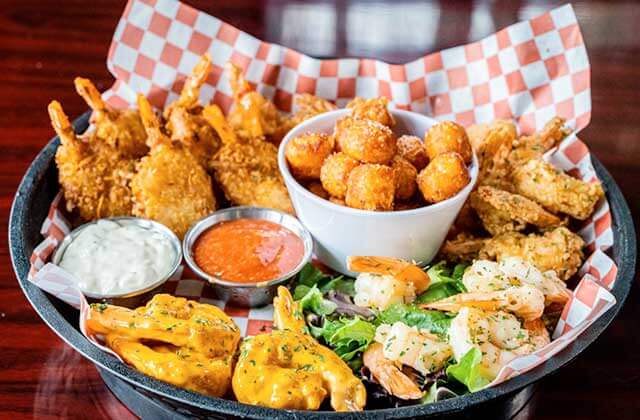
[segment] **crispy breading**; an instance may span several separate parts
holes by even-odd
[[[586,182],[568,175],[559,170],[549,163],[539,159],[534,159],[515,169],[512,175],[513,183],[517,192],[539,203],[547,209],[555,213],[564,213],[583,221],[592,214],[597,203],[605,195],[600,182]]]
[[[456,152],[461,156],[466,164],[472,163],[472,148],[468,136],[464,127],[452,121],[443,121],[431,127],[425,135],[424,142],[424,147],[427,155],[431,161],[438,155],[451,152]]]
[[[332,111],[337,109],[336,105],[326,100],[310,94],[305,93],[295,97],[295,104],[297,108],[295,112],[291,117],[291,128],[301,122],[326,112]]]
[[[372,120],[389,127],[393,127],[395,124],[395,120],[388,109],[388,99],[384,97],[365,99],[360,97],[356,97],[346,105],[346,108],[351,109],[351,117],[358,119],[363,119]]]
[[[151,148],[151,152],[139,162],[136,173],[131,183],[134,200],[133,215],[153,219],[167,226],[175,232],[178,237],[182,238],[192,223],[214,211],[216,204],[212,189],[211,179],[195,157],[180,143],[174,143],[160,131],[160,121],[154,114],[148,101],[144,96],[138,95],[138,104],[143,122],[148,135],[148,143]]]
[[[511,232],[493,237],[485,242],[479,253],[479,258],[495,260],[501,260],[506,257],[519,257],[535,266],[542,272],[554,270],[560,279],[566,281],[576,273],[582,262],[584,242],[581,237],[564,227],[559,227],[542,235],[534,234],[525,235],[518,232]]]
[[[289,140],[285,148],[285,157],[293,175],[298,179],[320,179],[321,169],[326,158],[333,152],[334,146],[334,140],[333,136],[323,133],[316,133],[308,132],[299,135]]]
[[[468,262],[477,259],[480,252],[484,246],[488,239],[475,237],[466,233],[460,233],[453,239],[445,241],[439,252],[440,256],[444,259],[451,261],[462,262]]]
[[[505,190],[510,191],[513,189],[510,182],[510,175],[512,168],[509,161],[512,146],[517,134],[514,126],[506,121],[500,120],[490,126],[484,138],[476,147],[476,153],[479,163],[479,171],[477,185],[488,185]]]
[[[345,196],[347,188],[347,181],[352,170],[362,164],[358,160],[354,159],[342,151],[337,153],[334,153],[325,159],[321,168],[320,179],[325,190],[331,195],[337,198],[343,199]]]
[[[490,234],[495,235],[512,231],[521,231],[529,224],[542,228],[557,227],[563,223],[562,219],[545,210],[542,206],[522,196],[488,186],[481,186],[471,194],[470,199],[471,206],[475,209],[485,228]]]
[[[529,136],[522,136],[514,142],[513,149],[510,156],[510,160],[513,167],[516,167],[533,159],[541,158],[543,154],[560,143],[571,131],[564,127],[565,119],[558,117],[554,117],[544,126],[542,130]]]
[[[468,170],[461,156],[455,152],[448,152],[434,157],[427,166],[417,175],[417,184],[425,200],[430,203],[436,203],[452,197],[460,192],[471,180]]]
[[[398,138],[397,143],[398,155],[406,159],[420,172],[429,163],[429,159],[427,156],[423,140],[416,136],[404,135]]]
[[[352,170],[347,183],[347,188],[345,201],[350,207],[368,210],[379,211],[388,211],[393,210],[396,184],[394,170],[388,166],[377,164],[364,164],[357,167]]]
[[[362,119],[358,119],[351,117],[347,117],[337,121],[334,133],[336,142],[342,152],[346,153],[353,158],[366,163],[383,164],[387,164],[393,157],[397,151],[396,139],[392,131],[386,126],[374,120]]]
[[[65,198],[67,209],[71,211],[77,209],[81,219],[85,221],[92,220],[104,217],[123,216],[131,214],[132,205],[130,185],[135,169],[134,160],[124,158],[121,153],[117,152],[94,133],[88,137],[82,138],[76,135],[59,102],[53,100],[49,105],[48,109],[52,124],[61,141],[61,146],[57,149],[55,159],[58,170],[59,181]]]

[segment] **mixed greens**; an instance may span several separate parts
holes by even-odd
[[[429,287],[421,294],[417,296],[413,304],[395,303],[381,311],[366,308],[355,305],[353,301],[355,294],[355,279],[341,275],[333,277],[324,273],[310,263],[301,271],[294,285],[294,299],[300,302],[310,334],[337,354],[368,384],[372,383],[363,365],[362,354],[374,340],[377,327],[383,324],[391,324],[401,322],[410,327],[446,338],[453,316],[444,312],[421,309],[419,304],[432,302],[466,291],[461,279],[467,266],[460,264],[449,268],[445,262],[441,262],[425,269],[431,281]],[[474,348],[456,362],[452,357],[441,372],[424,377],[414,371],[424,391],[421,403],[428,403],[480,389],[489,382],[480,372],[481,352]],[[372,396],[384,394],[378,386]],[[394,400],[393,396],[383,395],[387,400]],[[400,400],[395,400],[396,405],[402,404]]]

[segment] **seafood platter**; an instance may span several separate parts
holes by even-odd
[[[635,272],[635,236],[628,208],[617,186],[577,135],[590,119],[589,65],[573,10],[568,5],[503,30],[479,42],[446,50],[400,66],[365,59],[319,60],[257,39],[179,2],[158,2],[154,5],[131,0],[116,31],[107,62],[117,82],[101,95],[91,81],[78,76],[72,84],[91,110],[72,124],[61,103],[52,98],[47,110],[56,136],[39,154],[25,176],[14,201],[10,223],[11,256],[20,283],[35,309],[56,333],[95,364],[111,390],[140,417],[402,418],[455,415],[496,402],[507,404],[499,415],[511,415],[529,386],[570,361],[595,340],[619,312]],[[179,52],[179,59],[153,53],[130,36],[132,31],[152,34]],[[169,16],[193,25],[193,31],[157,33],[148,16]],[[517,55],[514,63],[503,57],[510,51]]]

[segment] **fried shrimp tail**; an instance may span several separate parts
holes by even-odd
[[[205,53],[194,67],[191,73],[187,78],[183,87],[179,98],[177,101],[176,106],[189,109],[197,106],[200,92],[200,89],[208,77],[212,66],[210,54]]]
[[[64,112],[60,103],[54,100],[48,106],[48,111],[52,125],[56,133],[60,138],[61,144],[67,146],[80,145],[81,141],[77,136],[67,116]]]

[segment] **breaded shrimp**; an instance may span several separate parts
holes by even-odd
[[[138,171],[131,183],[134,199],[134,215],[155,220],[167,226],[175,232],[178,237],[182,238],[192,223],[214,211],[217,205],[212,190],[211,179],[195,157],[180,143],[174,143],[160,130],[160,123],[146,98],[138,94],[138,104],[143,123],[148,135],[148,142],[151,152],[138,163]]]
[[[443,121],[431,127],[425,135],[424,144],[427,155],[431,161],[438,155],[451,152],[456,152],[462,157],[463,161],[467,164],[471,163],[472,159],[472,149],[466,131],[464,127],[452,121]]]
[[[326,158],[333,152],[334,146],[334,140],[333,136],[323,133],[305,133],[289,140],[285,148],[285,156],[293,174],[298,179],[320,179],[321,169]]]
[[[353,158],[366,163],[387,164],[397,152],[396,140],[391,130],[386,126],[372,120],[358,119],[348,117],[337,121],[334,133],[338,145],[341,150]]]
[[[477,190],[471,193],[470,200],[471,205],[476,211],[487,231],[493,235],[514,231],[521,231],[529,224],[545,229],[559,226],[563,224],[563,220],[552,214],[533,201],[525,197],[488,186],[480,186]]]
[[[570,176],[559,170],[549,163],[539,159],[528,161],[525,165],[516,168],[513,174],[513,182],[517,191],[524,196],[536,201],[552,212],[561,212],[583,221],[592,214],[596,205],[605,194],[599,181],[591,183]]]
[[[75,87],[77,92],[93,110],[91,121],[96,127],[95,135],[98,139],[97,144],[110,146],[104,152],[119,155],[123,159],[136,159],[145,155],[149,149],[146,144],[146,133],[137,110],[117,110],[105,103],[97,89],[89,79],[77,77],[74,81]]]
[[[363,119],[372,120],[389,127],[393,127],[395,125],[395,121],[388,109],[388,100],[386,97],[382,97],[366,99],[360,97],[356,97],[346,105],[346,108],[351,109],[351,117],[358,119]]]
[[[56,152],[55,160],[58,168],[58,175],[68,210],[77,209],[83,222],[104,217],[131,215],[132,209],[131,191],[129,185],[135,169],[134,160],[124,159],[118,154],[108,150],[101,144],[103,140],[94,135],[85,140],[76,135],[59,102],[53,100],[49,105],[48,110],[53,127],[60,138],[61,145]]]
[[[418,186],[426,201],[432,203],[436,203],[452,197],[462,190],[471,180],[468,170],[461,156],[455,152],[447,152],[436,156],[432,159],[428,166],[419,173],[417,179]]]
[[[429,159],[427,156],[423,140],[416,136],[404,135],[397,139],[398,156],[399,155],[407,160],[420,172],[429,163]]]
[[[347,183],[352,170],[361,164],[358,160],[354,159],[342,151],[331,155],[326,158],[321,168],[320,179],[325,190],[334,197],[344,199],[347,189]]]
[[[211,60],[208,54],[203,55],[186,80],[179,98],[164,109],[164,117],[167,121],[166,128],[170,135],[171,140],[180,142],[187,148],[203,167],[206,168],[212,156],[220,148],[220,140],[215,131],[202,116],[203,107],[199,103],[199,92],[210,72],[211,66]]]
[[[236,138],[232,131],[220,117],[221,113],[215,106],[210,106],[204,109],[203,117],[220,133],[220,137],[224,139],[224,145],[211,160],[210,166],[214,171],[215,179],[220,185],[226,197],[235,205],[252,205],[273,208],[290,213],[294,212],[286,187],[280,175],[277,163],[277,150],[274,145],[259,138]]]
[[[510,160],[513,167],[516,167],[533,159],[540,159],[545,152],[559,144],[571,131],[564,127],[565,120],[559,117],[555,117],[545,124],[541,131],[529,136],[523,136],[519,138],[514,142],[514,146],[510,156]]]
[[[395,172],[391,167],[377,164],[363,164],[353,169],[350,174],[348,179],[345,200],[348,206],[361,209],[379,211],[389,211],[393,210],[395,191]]]
[[[337,109],[336,105],[326,100],[307,93],[303,93],[295,98],[295,102],[297,109],[295,113],[289,118],[289,128],[292,128],[303,121],[324,113]]]

